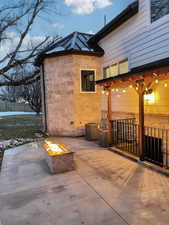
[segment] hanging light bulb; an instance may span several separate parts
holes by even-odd
[[[166,83],[165,82],[164,87],[168,87],[168,84]]]
[[[121,92],[126,93],[126,90],[125,89]]]
[[[158,84],[159,82],[158,78],[157,80],[156,78],[155,83]]]

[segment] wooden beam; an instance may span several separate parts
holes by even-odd
[[[113,135],[112,128],[112,90],[110,86],[108,89],[108,93],[107,106],[107,110],[108,126],[108,140],[109,146],[112,146],[112,139],[113,141],[112,133]]]

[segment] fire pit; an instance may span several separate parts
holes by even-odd
[[[64,172],[73,170],[75,168],[74,163],[74,152],[71,151],[64,146],[58,143],[52,142],[54,141],[45,140],[44,149],[45,149],[46,157],[46,161],[51,172],[52,173],[54,174],[58,173],[62,173]]]

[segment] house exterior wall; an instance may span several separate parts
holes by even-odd
[[[74,112],[75,108],[74,99],[74,88],[73,57],[70,55],[68,56],[53,58],[49,58],[45,59],[44,64],[44,74],[46,98],[46,102],[47,130],[50,135],[72,135],[73,125],[70,121],[74,121]]]
[[[151,22],[151,0],[139,0],[139,12],[134,16],[115,30],[113,31],[101,40],[100,39],[99,45],[104,49],[105,53],[103,57],[103,61],[102,68],[106,67],[119,62],[127,58],[129,59],[129,69],[133,69],[133,68],[147,64],[157,60],[163,59],[169,56],[169,15],[164,16],[152,23]],[[169,98],[168,89],[164,88],[163,84],[160,83],[158,87],[155,91],[158,97],[158,101],[154,104],[150,105],[145,105],[145,121],[147,125],[153,125],[157,127],[165,127],[164,123],[167,124],[169,123],[168,119],[169,111]],[[128,88],[128,92],[120,94],[112,92],[112,108],[113,118],[123,118],[130,117],[135,115],[138,119],[138,96],[135,90]],[[102,116],[107,108],[107,96],[102,97]],[[169,128],[168,124],[167,127]],[[102,72],[103,75],[103,69]]]
[[[91,69],[96,70],[96,78],[100,80],[101,66],[101,58],[92,56],[70,55],[66,55],[64,56],[60,56],[49,58],[44,59],[44,78],[45,82],[46,104],[47,130],[49,135],[56,136],[79,136],[84,134],[84,124],[91,122],[99,122],[100,118],[100,91],[98,87],[96,93],[80,93],[80,69]]]
[[[76,115],[75,122],[75,127],[79,129],[80,128],[84,129],[83,128],[85,124],[94,122],[98,123],[100,121],[101,117],[101,103],[100,101],[101,97],[101,93],[100,89],[102,89],[98,86],[96,86],[96,93],[85,93],[81,92],[80,87],[80,70],[95,70],[96,80],[101,79],[101,69],[102,59],[101,57],[89,56],[81,56],[75,55],[73,56],[74,64],[75,85],[75,114]]]
[[[104,49],[105,53],[103,60],[103,68],[123,60],[127,58],[129,59],[129,69],[130,69],[150,63],[157,60],[163,59],[169,56],[169,14],[152,23],[151,22],[151,13],[150,0],[139,0],[139,12],[118,28],[113,31],[99,42],[99,45]]]

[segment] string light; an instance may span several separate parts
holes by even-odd
[[[121,91],[124,93],[126,93],[126,90]]]
[[[107,97],[109,94],[107,91],[106,93]]]
[[[131,85],[128,87],[132,88],[134,86]]]
[[[164,87],[168,87],[168,84],[166,83],[165,82]]]
[[[102,94],[105,94],[105,92],[106,91],[102,90]]]
[[[159,82],[158,78],[157,80],[156,78],[155,83],[158,84]]]
[[[148,91],[148,88],[146,86],[145,90]]]
[[[136,91],[137,90],[140,88],[136,87]]]
[[[119,91],[117,87],[116,92],[118,92]]]
[[[113,87],[112,92],[114,92],[114,88]]]

